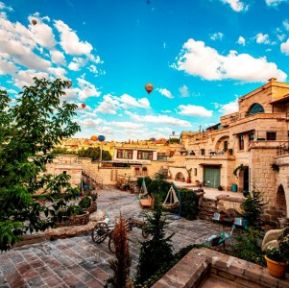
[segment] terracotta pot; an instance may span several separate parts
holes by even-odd
[[[270,274],[275,277],[280,278],[284,277],[286,271],[287,265],[286,263],[281,262],[277,262],[273,260],[272,260],[266,256],[265,257],[267,263],[267,267]]]

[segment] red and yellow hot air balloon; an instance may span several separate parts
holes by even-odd
[[[80,105],[82,109],[85,109],[86,108],[86,104],[85,103],[81,103],[81,105]]]
[[[95,141],[99,140],[98,139],[98,136],[94,135],[92,135],[90,139],[90,140]]]
[[[154,88],[152,84],[151,83],[147,83],[145,86],[145,89],[149,95],[153,90]]]

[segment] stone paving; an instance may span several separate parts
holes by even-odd
[[[90,235],[83,235],[83,236],[66,239],[61,239],[54,241],[48,241],[28,246],[24,246],[20,248],[15,248],[7,252],[0,254],[0,288],[29,287],[55,287],[73,287],[77,288],[86,287],[103,287],[111,272],[109,265],[109,260],[113,258],[113,254],[108,250],[108,239],[98,245],[92,242]],[[222,226],[202,220],[189,221],[182,218],[178,220],[169,220],[167,234],[175,233],[172,239],[175,251],[190,244],[202,242],[213,234],[218,233],[222,230]],[[99,191],[98,209],[106,212],[110,219],[112,224],[121,211],[123,217],[130,217],[143,218],[143,213],[138,202],[137,196],[121,191],[111,189]],[[132,263],[131,274],[135,275],[140,243],[142,238],[140,229],[134,228],[129,234],[130,251],[132,259]]]

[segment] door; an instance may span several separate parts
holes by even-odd
[[[204,184],[206,187],[217,188],[220,186],[220,168],[218,167],[204,167]]]
[[[243,172],[243,191],[244,193],[248,193],[249,191],[249,167],[247,166],[245,166]]]

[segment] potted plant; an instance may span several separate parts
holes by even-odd
[[[267,263],[267,267],[269,271],[269,272],[272,276],[280,278],[284,277],[286,270],[287,265],[286,260],[283,256],[283,254],[281,253],[279,248],[273,247],[275,248],[268,248],[266,252],[265,259]]]

